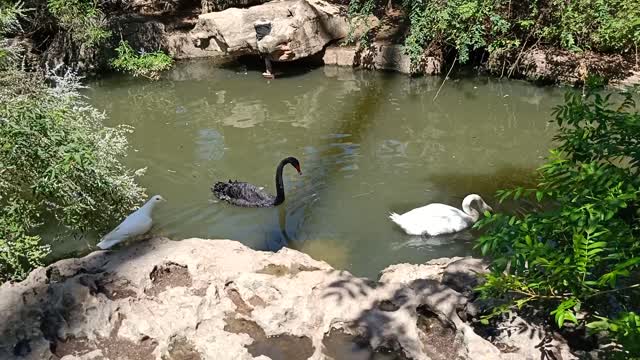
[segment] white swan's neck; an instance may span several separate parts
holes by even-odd
[[[474,223],[480,218],[480,214],[472,205],[474,201],[478,201],[476,202],[481,203],[484,201],[480,198],[480,196],[473,194],[466,196],[463,201],[462,206],[463,211],[469,216]]]

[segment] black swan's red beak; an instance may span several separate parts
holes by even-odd
[[[302,172],[299,165],[295,165],[295,167],[299,175],[302,175]]]

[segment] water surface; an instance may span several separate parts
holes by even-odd
[[[375,278],[382,268],[397,262],[420,263],[432,258],[470,255],[475,233],[468,231],[452,236],[436,238],[408,237],[386,218],[389,211],[404,212],[433,201],[459,206],[466,193],[479,193],[493,206],[495,189],[525,181],[546,155],[555,129],[549,122],[551,108],[562,100],[562,89],[536,87],[524,82],[479,78],[447,81],[435,102],[433,98],[442,80],[434,77],[412,79],[403,75],[323,67],[268,81],[261,78],[258,70],[248,70],[242,66],[220,69],[205,61],[179,64],[163,81],[153,82],[118,76],[93,83],[87,93],[92,103],[110,116],[108,125],[127,124],[136,128],[129,137],[131,150],[125,162],[133,168],[147,167],[146,175],[139,180],[149,194],[161,194],[168,200],[155,211],[156,233],[176,239],[191,237],[236,239],[257,250],[276,250],[284,246],[298,249],[356,274]],[[295,156],[301,161],[303,173],[300,177],[291,166],[285,169],[286,202],[278,208],[264,209],[239,208],[215,201],[209,189],[216,180],[240,179],[274,190],[275,165],[285,156]]]

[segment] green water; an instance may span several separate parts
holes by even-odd
[[[298,249],[356,274],[375,278],[381,269],[396,262],[420,263],[433,258],[470,255],[476,233],[469,231],[441,238],[408,237],[386,218],[389,211],[403,212],[434,201],[459,206],[466,193],[480,193],[488,203],[495,206],[494,190],[525,181],[546,156],[555,128],[548,123],[551,108],[562,100],[562,89],[540,88],[524,82],[481,78],[448,81],[434,101],[441,79],[433,77],[412,79],[403,75],[333,68],[297,69],[296,73],[266,82],[258,70],[238,66],[220,70],[207,61],[179,64],[163,81],[153,82],[118,76],[93,83],[87,93],[92,103],[109,114],[109,125],[128,124],[136,128],[129,138],[131,149],[125,163],[134,168],[147,167],[147,173],[139,180],[149,194],[161,194],[169,201],[156,208],[154,233],[177,239],[192,237],[236,239],[257,250],[276,250],[284,246]],[[296,156],[301,162],[303,175],[299,177],[292,167],[285,168],[286,203],[277,208],[261,209],[239,208],[215,201],[209,188],[218,180],[236,179],[257,184],[275,193],[274,178],[276,164],[285,156]],[[61,248],[72,249],[78,245],[68,242]]]

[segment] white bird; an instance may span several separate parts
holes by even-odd
[[[130,215],[112,231],[105,235],[97,245],[101,249],[108,249],[121,242],[133,237],[139,236],[144,234],[150,230],[152,226],[152,219],[151,217],[152,211],[156,204],[162,201],[166,201],[161,195],[155,195],[150,199],[141,207]]]
[[[480,212],[472,206],[477,205],[481,212],[493,210],[478,194],[470,194],[465,197],[462,204],[463,211],[448,205],[437,203],[430,204],[410,211],[401,215],[391,212],[389,218],[397,224],[409,235],[425,235],[434,236],[458,232],[463,230],[473,225],[480,218]]]

